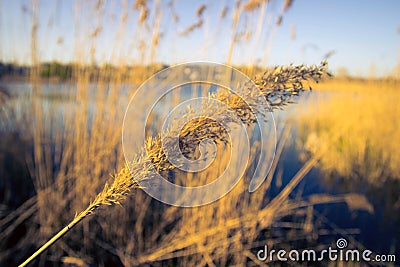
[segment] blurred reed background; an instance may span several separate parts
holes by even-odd
[[[251,64],[236,67],[253,78],[267,69],[270,43],[292,1],[239,1],[222,4],[191,4],[192,21],[180,20],[175,1],[124,1],[120,2],[98,1],[75,2],[73,6],[74,24],[66,26],[73,29],[72,50],[63,47],[68,40],[64,25],[55,23],[66,3],[58,0],[48,6],[36,0],[20,2],[23,19],[29,29],[21,41],[30,41],[30,66],[4,72],[0,86],[0,205],[0,265],[14,265],[19,264],[72,219],[75,213],[85,209],[88,204],[124,165],[121,138],[122,120],[129,98],[140,84],[157,71],[166,67],[159,58],[160,51],[169,50],[178,62],[180,52],[174,48],[174,42],[188,42],[193,31],[204,31],[203,48],[192,57],[201,60],[213,52],[208,48],[223,41],[223,60],[228,64],[241,57],[251,58]],[[282,107],[284,111],[276,111],[278,131],[277,156],[265,183],[254,193],[248,193],[248,175],[225,197],[209,205],[193,208],[177,208],[160,203],[138,189],[122,205],[103,209],[81,223],[41,256],[34,264],[40,266],[261,266],[274,263],[260,262],[255,253],[266,244],[283,248],[324,248],[335,243],[338,236],[345,236],[354,247],[363,248],[371,243],[368,233],[362,232],[353,224],[341,224],[331,217],[338,210],[325,210],[326,203],[336,203],[340,212],[347,212],[364,225],[371,218],[398,225],[399,190],[399,129],[396,100],[398,81],[394,79],[372,80],[343,78],[325,81],[320,85],[311,84],[317,91],[298,99],[300,103]],[[176,183],[201,184],[223,170],[229,160],[229,150],[219,154],[212,167],[197,175],[176,172]],[[396,230],[387,244],[379,243],[376,253],[395,253],[399,244],[400,233]],[[50,56],[62,58],[62,53],[73,53],[77,59],[75,63],[46,62],[44,50],[51,51]],[[57,32],[47,39],[44,46],[39,36],[51,32]],[[221,40],[225,25],[229,25],[229,37]],[[218,19],[206,11],[218,8]],[[174,95],[171,105],[180,102],[179,96]],[[253,51],[263,50],[261,58]],[[171,39],[163,40],[168,31]],[[209,25],[215,21],[219,22],[213,28]],[[49,14],[48,20],[38,19]],[[377,219],[381,214],[390,218]],[[48,21],[44,26],[38,21]],[[306,177],[307,184],[300,182]],[[312,189],[306,189],[309,182]],[[386,228],[385,224],[376,227]]]

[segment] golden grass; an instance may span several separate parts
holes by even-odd
[[[400,143],[396,140],[400,140],[399,114],[400,108],[396,101],[400,97],[399,82],[391,80],[339,80],[335,79],[323,83],[316,88],[321,94],[315,98],[311,97],[307,105],[302,105],[295,118],[300,128],[302,139],[299,146],[309,152],[314,153],[323,147],[330,146],[330,152],[321,159],[321,167],[328,172],[336,171],[341,175],[347,177],[355,175],[375,183],[381,182],[388,177],[400,178],[400,169],[398,163],[400,159]],[[337,140],[332,140],[332,136],[339,132],[343,132]]]
[[[59,241],[40,258],[46,262],[52,256],[63,262],[66,256],[80,259],[86,264],[103,260],[113,254],[124,265],[129,266],[147,263],[158,265],[175,262],[180,266],[212,264],[216,266],[231,264],[243,265],[252,260],[249,254],[261,241],[270,238],[259,235],[285,215],[295,215],[300,218],[307,217],[307,221],[313,221],[313,212],[304,213],[314,205],[329,202],[343,201],[351,205],[352,198],[341,196],[328,198],[323,196],[308,200],[290,200],[290,194],[304,176],[321,159],[322,155],[315,155],[299,172],[277,197],[266,202],[265,190],[270,186],[272,176],[253,194],[248,193],[248,184],[245,177],[228,195],[216,202],[202,207],[187,209],[181,209],[160,204],[139,190],[129,196],[129,201],[124,201],[124,208],[115,208],[99,213],[90,220],[83,220],[81,224],[77,223],[102,205],[120,203],[136,185],[135,180],[146,178],[144,166],[139,163],[137,176],[132,176],[124,164],[120,144],[120,139],[123,110],[117,108],[119,89],[118,83],[111,85],[109,93],[106,97],[104,88],[106,84],[98,83],[94,102],[91,102],[88,76],[80,76],[81,79],[77,86],[77,94],[73,96],[77,104],[73,106],[73,116],[64,115],[65,128],[50,135],[51,122],[60,119],[52,113],[44,113],[43,106],[38,105],[33,117],[27,117],[35,123],[41,123],[42,128],[25,134],[40,134],[40,139],[35,139],[35,157],[41,155],[41,160],[36,159],[39,165],[30,165],[34,174],[39,167],[44,171],[35,183],[37,194],[27,205],[12,216],[15,223],[9,226],[4,236],[6,241],[10,233],[26,220],[31,225],[30,232],[38,236],[38,240],[22,239],[15,248],[3,252],[3,258],[13,254],[14,249],[21,248],[27,253],[26,246],[35,246],[64,225],[68,225],[57,238],[68,232],[71,227],[76,228]],[[214,168],[198,175],[178,174],[176,181],[183,181],[187,184],[202,184],[219,171],[224,169],[230,158],[225,152],[217,158],[218,164]],[[277,87],[288,98],[282,103],[290,103],[290,94],[296,95],[301,89],[294,90],[289,82],[287,86]],[[304,238],[312,231],[319,231],[309,226],[296,230],[297,238]],[[147,149],[158,156],[160,139],[155,138]],[[244,112],[249,109],[234,97],[231,105]],[[113,169],[119,169],[109,185],[104,185]],[[69,223],[71,214],[65,211],[83,210]],[[192,121],[196,125],[187,128],[194,131],[204,124],[200,121]],[[55,151],[59,156],[59,161],[48,156],[49,151]],[[52,175],[46,171],[58,165],[59,171]],[[95,112],[91,116],[90,107],[95,103]],[[222,99],[231,102],[225,94],[221,94]],[[362,202],[357,207],[367,209],[366,203],[363,207]],[[252,116],[242,118],[251,122]],[[274,73],[281,77],[280,72],[275,69]],[[273,166],[277,169],[278,163],[274,162]],[[263,84],[260,78],[257,84]],[[267,91],[272,87],[266,86]],[[92,199],[99,192],[98,196]]]
[[[110,23],[105,1],[89,1],[75,7],[75,26],[74,53],[79,62],[72,75],[76,93],[69,96],[68,112],[57,112],[60,105],[50,106],[51,110],[46,110],[43,100],[39,98],[45,86],[38,78],[39,71],[38,23],[39,1],[32,1],[31,59],[34,66],[31,78],[32,91],[26,102],[21,116],[15,120],[15,130],[23,135],[24,140],[32,144],[31,156],[26,156],[25,160],[35,187],[35,195],[0,221],[2,231],[0,240],[1,246],[0,261],[14,265],[30,255],[37,246],[65,225],[67,225],[53,240],[68,232],[70,233],[42,254],[39,263],[88,265],[92,264],[133,266],[141,264],[187,266],[215,266],[259,264],[251,249],[269,242],[281,242],[268,236],[273,223],[288,215],[299,217],[300,229],[294,228],[292,233],[297,238],[308,238],[319,233],[313,226],[313,205],[328,202],[343,201],[350,204],[354,196],[318,197],[308,200],[291,199],[290,194],[303,177],[321,159],[322,154],[314,155],[275,199],[270,199],[264,194],[271,184],[272,174],[256,192],[249,194],[246,177],[226,196],[219,201],[202,207],[182,209],[161,204],[139,190],[134,190],[136,194],[128,194],[137,186],[136,179],[147,179],[142,162],[129,162],[138,168],[137,176],[131,174],[126,167],[120,143],[123,108],[127,103],[120,99],[123,84],[128,81],[137,85],[152,73],[155,69],[121,67],[110,68],[83,67],[89,63],[96,65],[96,48],[104,25]],[[119,65],[148,62],[154,63],[163,33],[162,14],[158,0],[152,10],[146,1],[135,1],[132,12],[125,6],[118,24],[115,39],[110,42],[111,58]],[[235,53],[252,52],[247,45],[238,44],[250,36],[255,40],[255,49],[267,34],[263,26],[268,25],[273,29],[266,41],[270,42],[273,32],[278,26],[274,21],[275,13],[265,1],[250,1],[253,5],[245,11],[244,4],[238,3],[229,15],[225,6],[222,11],[221,21],[232,14],[232,35],[228,45],[227,61],[232,62]],[[291,96],[300,93],[299,83],[303,78],[292,74],[308,73],[305,67],[274,68],[255,80],[273,107],[281,107],[291,102]],[[202,183],[223,169],[230,158],[223,153],[218,158],[217,167],[199,175],[189,174],[177,175],[176,180],[191,184]],[[257,16],[248,16],[258,18],[256,35],[251,35],[253,28],[239,24],[246,12],[255,12],[259,6],[264,10]],[[123,208],[114,208],[98,213],[89,220],[81,220],[103,205],[118,204],[128,197],[129,201],[123,202]],[[148,151],[156,153],[154,159],[160,159],[160,138],[148,142]],[[202,21],[207,19],[207,9],[201,8],[198,12],[198,19],[191,31],[203,26]],[[232,96],[234,106],[245,114],[248,108]],[[367,202],[361,196],[353,206],[368,209]],[[177,17],[172,15],[165,23],[175,30]],[[305,78],[319,78],[319,67],[310,69],[312,75]],[[138,20],[137,28],[127,27],[129,20],[133,18]],[[27,231],[15,240],[14,233],[21,228]],[[258,69],[252,66],[245,72],[252,77]],[[292,1],[284,1],[282,11],[289,7]],[[140,56],[132,59],[131,52],[136,49]],[[10,102],[6,106],[11,110],[18,109]],[[133,50],[121,48],[126,42]],[[169,166],[162,158],[160,166]],[[209,46],[215,40],[204,40]],[[73,212],[80,211],[76,216],[71,220]],[[93,27],[88,27],[88,21],[94,22]],[[199,122],[192,130],[204,125]],[[277,158],[272,166],[278,168]],[[109,175],[115,170],[116,174],[110,179]],[[247,121],[252,118],[242,117]]]

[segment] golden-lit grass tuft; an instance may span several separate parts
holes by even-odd
[[[345,177],[357,176],[374,183],[378,183],[389,177],[400,178],[400,169],[398,163],[400,159],[400,133],[399,120],[400,108],[396,101],[400,97],[399,82],[392,80],[346,80],[334,79],[321,85],[317,88],[318,96],[309,100],[306,105],[302,105],[295,117],[300,128],[302,139],[299,145],[308,152],[315,153],[323,147],[330,147],[330,152],[321,159],[320,167],[330,172],[335,171]],[[334,140],[331,138],[338,132],[342,133],[338,139]]]

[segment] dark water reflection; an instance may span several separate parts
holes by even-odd
[[[362,210],[352,210],[344,203],[338,203],[319,205],[316,206],[314,212],[314,219],[319,222],[319,226],[330,233],[326,235],[320,235],[317,240],[317,244],[329,244],[342,237],[347,239],[351,243],[347,237],[352,237],[359,243],[354,245],[361,246],[378,254],[396,254],[396,260],[400,257],[398,249],[400,246],[400,210],[398,200],[400,189],[400,180],[390,177],[380,184],[371,184],[364,179],[352,179],[355,177],[342,177],[338,175],[327,174],[315,167],[305,176],[303,180],[292,194],[294,196],[300,194],[305,197],[315,194],[329,194],[334,195],[350,193],[364,194],[374,209],[374,213],[370,213]],[[282,181],[282,185],[276,187],[277,178],[275,174],[271,191],[272,196],[278,194],[284,185],[286,185],[297,172],[302,167],[304,163],[299,157],[299,151],[293,143],[285,148],[280,161],[280,166],[283,170]]]

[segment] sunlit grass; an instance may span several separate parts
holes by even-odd
[[[297,119],[302,138],[298,145],[307,152],[314,153],[327,145],[331,150],[321,159],[320,168],[330,172],[334,171],[343,176],[357,176],[374,183],[378,183],[389,177],[400,178],[400,144],[399,109],[398,100],[400,96],[399,82],[391,80],[343,80],[335,79],[317,86],[318,96],[310,98],[306,105],[302,105],[297,114]],[[336,139],[332,139],[338,131],[343,133]]]
[[[281,189],[276,196],[268,195],[273,173],[257,191],[251,194],[247,190],[249,177],[244,177],[226,197],[209,205],[190,209],[181,209],[159,203],[138,189],[126,168],[121,145],[122,116],[129,97],[139,84],[163,66],[157,64],[157,56],[161,46],[169,41],[163,41],[165,31],[173,29],[177,43],[188,35],[203,28],[209,18],[202,4],[194,8],[193,13],[197,15],[181,36],[177,29],[184,25],[177,24],[173,8],[174,2],[155,1],[154,6],[145,1],[137,1],[130,7],[124,6],[117,20],[109,12],[107,2],[88,1],[75,9],[75,24],[74,55],[78,62],[65,66],[54,63],[41,65],[41,51],[54,49],[54,56],[63,53],[63,37],[45,47],[40,47],[38,40],[39,2],[34,0],[28,12],[31,20],[31,60],[34,65],[25,85],[29,89],[23,104],[16,105],[5,93],[1,95],[2,117],[10,127],[0,147],[20,161],[16,162],[30,173],[18,183],[30,182],[28,196],[19,192],[24,187],[6,188],[6,193],[26,202],[17,207],[7,207],[0,220],[0,262],[10,265],[20,263],[56,232],[72,220],[77,221],[96,211],[96,215],[78,225],[71,230],[67,227],[68,234],[41,256],[40,262],[44,264],[116,265],[135,266],[141,264],[184,266],[214,266],[260,264],[253,251],[267,242],[288,244],[294,240],[318,237],[319,229],[313,225],[314,216],[313,205],[342,201],[358,209],[373,210],[365,198],[356,194],[335,196],[315,196],[308,199],[292,199],[291,194],[303,178],[319,162],[332,162],[330,153],[316,147],[327,144],[333,127],[338,128],[334,132],[345,136],[361,115],[369,118],[356,132],[364,136],[354,145],[351,138],[340,146],[344,157],[351,159],[355,153],[360,160],[368,154],[363,144],[370,134],[372,110],[387,107],[379,103],[371,103],[371,109],[357,117],[351,107],[354,103],[347,96],[346,84],[331,82],[330,86],[343,89],[346,101],[339,99],[326,112],[322,107],[319,114],[312,113],[311,119],[304,119],[309,125],[303,123],[306,148],[312,154],[299,171]],[[281,107],[290,103],[291,96],[300,93],[299,82],[320,76],[318,68],[308,70],[304,66],[272,68],[263,75],[260,68],[253,65],[258,55],[253,54],[261,45],[265,50],[261,63],[268,57],[270,38],[282,22],[282,17],[293,1],[283,1],[281,10],[270,8],[270,1],[250,1],[230,8],[221,6],[222,15],[213,35],[203,40],[206,48],[220,41],[219,36],[226,37],[226,61],[230,63],[239,57],[249,56],[255,60],[240,69],[250,76],[261,74],[255,81],[262,88],[264,82],[269,83],[264,93],[272,106]],[[230,157],[222,152],[212,168],[197,176],[191,173],[176,175],[176,182],[194,185],[203,184],[217,173],[222,172]],[[275,222],[278,226],[284,216],[290,216],[292,228],[281,231],[282,236],[275,238],[269,234]],[[371,88],[366,95],[361,84],[352,93],[366,97],[368,102],[381,95]],[[71,94],[48,93],[45,89],[49,82],[61,85],[60,92],[74,86]],[[154,151],[154,159],[161,159],[160,139],[148,144]],[[98,48],[106,44],[112,53],[103,59]],[[335,122],[336,115],[326,120],[318,121],[324,114],[328,117],[335,114],[331,110],[341,114],[342,122]],[[124,206],[97,211],[100,206],[120,203]],[[116,34],[108,40],[109,22],[115,26]],[[221,34],[220,24],[226,23],[233,28]],[[394,165],[390,152],[385,152],[384,162],[389,158],[390,166]],[[341,160],[337,159],[335,166],[347,170]],[[279,140],[280,153],[288,133]],[[273,165],[273,171],[280,168],[278,156]],[[12,172],[6,177],[14,182],[16,173]],[[383,95],[386,102],[397,98]],[[285,235],[289,231],[292,239],[286,240]],[[310,137],[306,131],[313,131],[315,137]],[[141,176],[145,170],[139,168],[137,174]],[[388,135],[388,131],[380,130],[382,135]],[[375,140],[371,145],[378,146],[379,141]],[[392,128],[399,132],[394,122]],[[165,30],[164,25],[173,25]],[[108,61],[115,65],[102,64]],[[246,112],[246,107],[237,106]],[[27,144],[20,149],[11,149]]]

